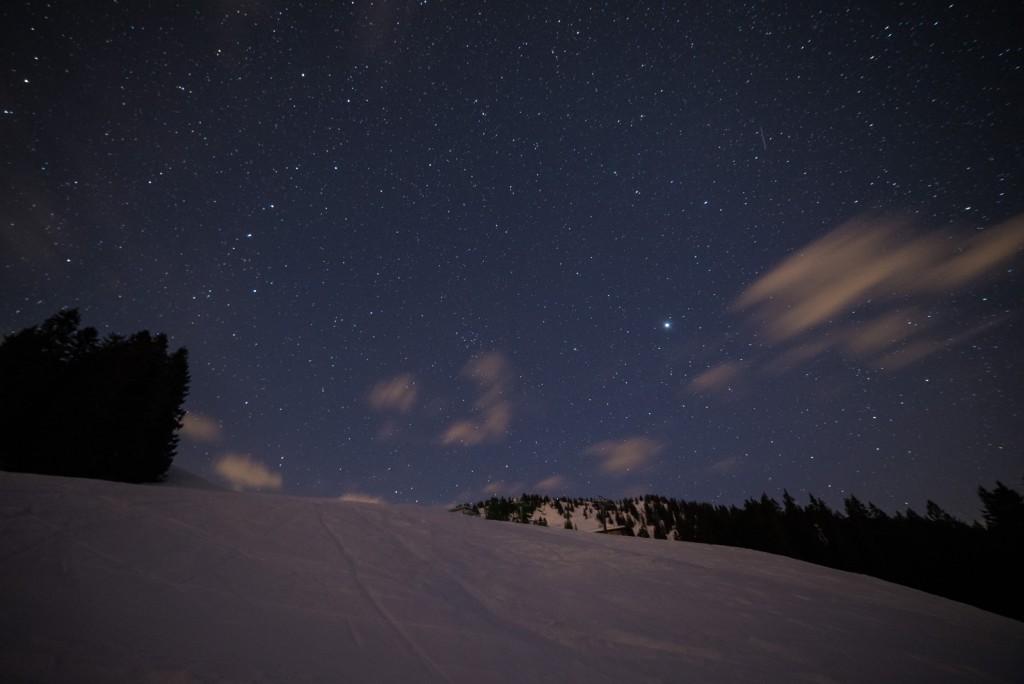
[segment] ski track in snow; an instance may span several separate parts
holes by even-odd
[[[452,683],[442,670],[419,646],[402,625],[380,602],[362,578],[356,559],[346,548],[340,536],[331,527],[325,518],[323,503],[317,503],[317,515],[319,523],[351,570],[351,576],[361,592],[372,605],[416,655],[427,670],[443,681]]]

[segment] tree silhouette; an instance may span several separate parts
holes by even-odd
[[[166,335],[142,331],[126,337],[111,335],[101,341],[94,328],[79,329],[80,317],[77,309],[63,310],[43,323],[5,337],[0,348],[0,469],[137,482],[159,481],[166,475],[175,454],[177,434],[184,412],[182,407],[188,388],[187,351],[183,348],[169,354]]]
[[[997,534],[1012,537],[1018,540],[1024,540],[1024,497],[997,480],[995,489],[989,491],[979,485],[978,492],[983,504],[983,517],[988,528]]]
[[[599,519],[611,516],[633,536],[634,527],[638,537],[665,539],[670,535],[677,540],[745,547],[788,556],[844,570],[866,574],[971,604],[1024,621],[1024,514],[1024,496],[998,481],[994,489],[978,488],[985,525],[964,523],[928,499],[924,517],[911,509],[890,516],[870,502],[865,503],[852,495],[843,500],[843,512],[833,510],[821,499],[809,494],[810,503],[803,507],[785,490],[781,505],[766,494],[746,500],[743,507],[707,504],[649,495],[639,499],[626,499],[618,503],[604,500],[596,508]],[[487,509],[499,520],[514,520],[516,507],[536,501],[538,497],[524,494],[518,503],[493,498]],[[580,506],[587,516],[590,504],[585,498],[564,501],[565,529],[575,529],[569,511]]]

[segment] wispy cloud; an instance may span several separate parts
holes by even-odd
[[[587,448],[585,454],[598,456],[600,460],[599,469],[606,474],[621,475],[646,465],[659,453],[663,450],[664,446],[661,442],[642,436],[637,436],[620,440],[608,440],[596,443]]]
[[[772,341],[786,341],[835,320],[846,318],[847,313],[877,302],[896,304],[913,295],[944,294],[967,285],[989,274],[993,268],[1024,248],[1024,215],[970,237],[933,234],[909,237],[907,224],[892,219],[850,221],[780,263],[752,284],[735,302],[735,309],[749,312]],[[884,339],[876,334],[883,328],[890,331],[895,310],[884,310],[879,317],[848,329],[847,341],[873,328],[875,346]],[[907,336],[904,330],[895,336],[895,342]]]
[[[272,472],[263,464],[247,455],[241,454],[228,453],[218,458],[214,465],[215,472],[227,481],[233,490],[240,491],[248,489],[259,490],[276,490],[281,488],[283,483],[281,474]]]
[[[499,477],[490,481],[480,490],[483,495],[487,497],[494,496],[503,496],[514,497],[530,490],[526,482],[518,481],[506,482]]]
[[[368,504],[382,504],[386,501],[381,497],[353,492],[342,494],[339,498],[339,501]]]
[[[408,413],[414,406],[418,395],[418,391],[415,379],[411,374],[402,374],[378,381],[370,391],[368,397],[368,402],[374,410],[383,411],[390,410],[402,413]]]
[[[737,470],[741,467],[742,463],[741,458],[734,456],[730,456],[718,460],[712,463],[708,468],[709,471],[716,474],[723,475],[735,472]]]
[[[460,377],[474,382],[478,387],[479,394],[474,403],[473,416],[455,421],[446,429],[441,439],[442,444],[451,445],[473,446],[487,442],[499,441],[505,437],[511,421],[512,411],[507,396],[511,379],[511,375],[506,357],[500,352],[494,351],[471,359],[462,369]]]
[[[689,383],[689,388],[695,392],[715,391],[727,388],[730,384],[740,373],[743,365],[733,362],[723,362],[695,376]]]
[[[953,311],[946,303],[947,296],[1004,273],[1001,266],[1024,250],[1024,214],[997,226],[968,234],[946,231],[923,234],[911,230],[907,222],[891,218],[854,220],[842,225],[774,266],[736,298],[731,308],[744,315],[758,336],[772,344],[770,357],[742,363],[723,362],[696,375],[688,385],[692,392],[723,390],[749,369],[777,373],[785,372],[830,350],[879,368],[894,370],[982,334],[1002,320],[960,309]]]
[[[482,490],[484,494],[491,495],[496,495],[502,493],[506,490],[506,486],[501,482],[493,481],[486,484]]]
[[[567,478],[565,476],[556,474],[539,481],[535,486],[535,490],[542,492],[552,492],[564,490],[568,482]]]
[[[179,435],[191,441],[202,443],[216,443],[222,439],[222,430],[219,423],[213,419],[204,415],[190,411],[185,414],[182,420],[182,426],[179,431]]]

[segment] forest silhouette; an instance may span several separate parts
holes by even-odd
[[[163,480],[174,459],[189,380],[187,350],[183,347],[170,354],[166,335],[140,331],[125,337],[114,333],[101,339],[94,327],[81,328],[78,309],[66,309],[37,325],[5,337],[0,345],[0,469],[131,482],[153,482]]]
[[[1024,621],[1024,496],[999,481],[993,489],[978,487],[983,522],[964,523],[929,499],[924,516],[911,509],[891,515],[850,495],[844,501],[844,512],[834,511],[822,500],[810,494],[810,504],[801,507],[787,491],[781,503],[763,493],[759,499],[748,499],[742,507],[685,501],[654,495],[619,500],[553,498],[524,494],[519,498],[496,497],[471,505],[463,504],[454,509],[492,519],[555,525],[535,511],[546,504],[564,519],[559,526],[574,529],[573,517],[593,517],[616,534],[741,547],[786,556],[842,570],[861,573],[963,602]]]

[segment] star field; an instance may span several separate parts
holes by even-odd
[[[976,486],[1020,482],[1024,469],[1021,273],[1024,244],[1023,13],[1014,3],[825,7],[760,2],[741,7],[663,3],[499,3],[419,2],[76,4],[8,3],[0,11],[0,173],[0,330],[11,333],[71,306],[101,332],[162,331],[190,353],[192,387],[177,465],[238,486],[321,496],[352,494],[431,504],[527,491],[615,497],[646,493],[735,504],[750,496],[813,493],[834,505],[851,492],[890,511],[934,501],[961,518],[977,516]]]

